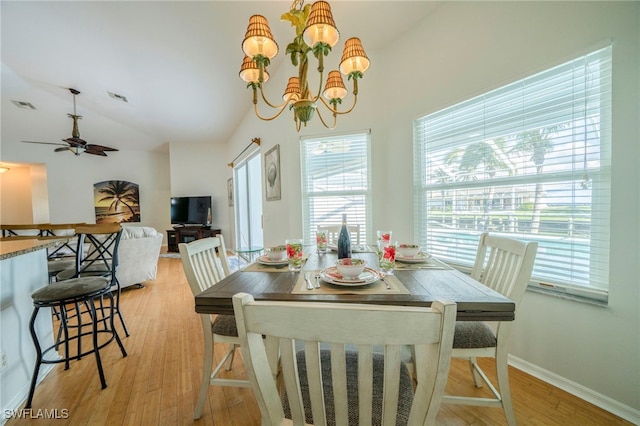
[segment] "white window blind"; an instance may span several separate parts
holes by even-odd
[[[429,252],[449,262],[467,267],[473,263],[480,233],[485,231],[539,243],[531,285],[550,291],[605,301],[608,293],[611,123],[611,61],[612,47],[602,49],[451,107],[418,119],[414,122],[414,151],[415,237]]]
[[[314,233],[318,226],[337,225],[341,223],[343,213],[347,214],[348,224],[360,224],[360,242],[366,242],[370,220],[370,133],[359,133],[338,136],[305,138],[301,138],[301,165],[304,238],[306,244],[316,243]]]

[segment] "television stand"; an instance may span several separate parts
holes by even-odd
[[[168,252],[178,252],[178,244],[183,243],[188,243],[199,239],[211,237],[221,233],[221,229],[213,229],[209,226],[203,225],[187,225],[183,226],[175,227],[173,229],[167,230]]]

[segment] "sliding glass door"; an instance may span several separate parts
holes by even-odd
[[[240,251],[263,246],[262,215],[262,203],[261,178],[262,172],[260,151],[258,150],[236,165],[234,169],[236,230],[236,250]]]

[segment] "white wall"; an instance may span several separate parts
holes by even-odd
[[[26,166],[17,167],[12,166],[9,171],[0,175],[0,196],[3,202],[0,205],[0,220],[2,224],[12,224],[33,223],[34,214],[33,213],[31,178],[31,168]]]
[[[208,143],[210,144],[170,144],[171,196],[212,196],[212,228],[221,230],[228,248],[232,248],[233,235],[230,220],[233,211],[228,207],[227,190],[227,179],[232,177],[232,168],[227,165],[233,159],[226,145]]]
[[[513,356],[598,394],[610,405],[622,405],[621,410],[640,418],[640,269],[640,230],[638,224],[640,187],[639,116],[640,2],[448,2],[439,7],[435,13],[384,52],[367,52],[373,64],[360,83],[361,96],[356,111],[341,119],[336,130],[328,131],[315,124],[299,134],[326,134],[371,128],[372,134],[373,182],[374,194],[373,228],[392,228],[399,239],[411,238],[413,234],[412,195],[412,122],[416,118],[441,109],[585,53],[606,41],[614,40],[612,197],[610,299],[607,307],[598,307],[527,292],[517,316],[511,347]],[[280,143],[283,184],[281,201],[264,202],[265,244],[301,234],[301,214],[299,154],[299,139],[288,116],[266,124],[259,121],[250,111],[230,143],[237,152],[251,137],[260,136],[263,142],[263,153],[275,144]],[[284,88],[285,70],[272,70],[270,83]]]
[[[141,213],[141,222],[131,225],[150,226],[162,232],[169,226],[169,166],[168,153],[154,153],[130,150],[123,150],[111,153],[106,158],[87,154],[76,156],[68,152],[54,153],[52,148],[45,145],[36,145],[16,143],[4,143],[7,141],[20,140],[19,136],[9,136],[20,130],[3,125],[2,132],[2,161],[7,162],[42,165],[46,169],[47,190],[32,195],[40,197],[48,196],[49,214],[48,220],[43,220],[42,216],[19,221],[14,217],[14,223],[50,222],[55,223],[75,223],[80,222],[95,223],[94,197],[93,184],[107,180],[124,180],[139,184]],[[4,190],[0,197],[4,214],[5,209],[11,210],[15,200]],[[5,121],[5,109],[3,109],[3,124]],[[3,174],[8,177],[14,170]],[[31,177],[35,182],[39,177]],[[3,223],[9,223],[2,217]]]

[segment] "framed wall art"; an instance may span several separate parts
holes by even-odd
[[[280,162],[279,143],[264,154],[264,167],[266,200],[268,201],[281,200],[281,171]]]
[[[139,188],[138,184],[126,181],[114,180],[99,182],[94,185],[94,203],[96,223],[110,223],[141,222],[140,209],[140,201]]]
[[[229,178],[227,182],[228,203],[229,208],[234,206],[234,197],[233,182],[233,178]]]

